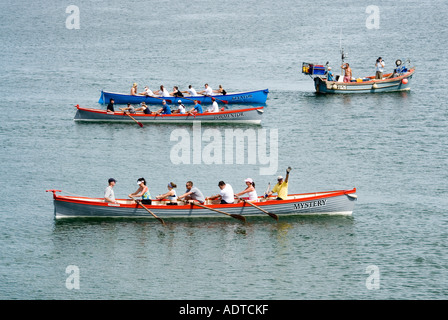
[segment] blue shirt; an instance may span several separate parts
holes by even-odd
[[[334,79],[333,74],[331,70],[328,70],[327,73],[327,81],[334,81]]]
[[[196,109],[198,113],[203,113],[203,110],[201,105],[200,104],[196,104],[194,107],[195,111]]]
[[[171,109],[166,103],[163,107],[163,109],[162,113],[165,114],[171,114]]]

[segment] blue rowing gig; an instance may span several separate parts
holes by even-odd
[[[179,97],[169,96],[169,97],[134,95],[105,91],[101,91],[101,95],[98,102],[101,104],[106,104],[110,102],[110,99],[114,99],[115,104],[128,104],[126,103],[137,104],[144,102],[147,104],[161,104],[164,99],[175,101],[181,100],[183,104],[193,104],[195,99],[196,100],[203,104],[207,104],[212,103],[211,97],[214,97],[218,103],[222,102],[225,104],[241,104],[245,103],[250,104],[265,104],[266,102],[269,91],[268,89],[263,89],[261,90],[239,92],[235,92],[224,94],[219,94],[208,96],[203,95]]]
[[[237,200],[232,204],[221,204],[215,200],[208,200],[203,204],[209,208],[200,207],[186,202],[179,201],[174,204],[167,200],[152,200],[151,205],[145,205],[145,209],[131,199],[117,199],[117,203],[105,202],[104,198],[93,198],[59,194],[62,190],[46,190],[53,193],[54,205],[54,215],[56,219],[63,218],[86,218],[90,217],[117,218],[127,217],[136,218],[152,218],[147,209],[160,218],[192,218],[229,217],[218,212],[220,211],[230,215],[241,215],[245,217],[268,217],[261,209],[279,216],[322,215],[351,215],[357,198],[356,188],[348,190],[341,190],[288,195],[286,200],[275,200],[276,196],[271,196],[266,199],[259,197],[259,201],[254,203],[257,207],[251,205],[245,202],[237,202]]]
[[[156,123],[160,124],[165,123],[169,124],[184,123],[191,123],[194,121],[200,121],[203,123],[224,123],[247,124],[261,124],[264,107],[258,107],[239,109],[229,109],[218,112],[176,114],[146,114],[142,112],[131,113],[130,116],[121,111],[115,111],[113,114],[101,109],[87,108],[76,105],[77,111],[74,118],[74,121],[81,122],[125,122],[127,123],[136,121],[140,123]]]
[[[410,87],[412,78],[415,72],[415,68],[404,65],[401,60],[396,60],[396,67],[392,73],[384,74],[381,79],[375,79],[375,76],[370,76],[362,78],[353,78],[349,81],[344,81],[344,75],[336,75],[332,81],[328,79],[329,69],[328,65],[318,65],[304,62],[302,65],[302,73],[311,76],[313,79],[316,92],[326,94],[347,93],[373,93],[388,92],[407,91],[411,89]]]

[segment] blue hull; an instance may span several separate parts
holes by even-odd
[[[133,95],[109,92],[107,91],[102,91],[98,103],[103,104],[109,103],[111,98],[114,99],[115,104],[125,104],[129,103],[134,104],[139,104],[144,101],[147,104],[161,104],[163,100],[171,100],[171,103],[181,100],[183,104],[193,104],[195,100],[199,100],[201,104],[212,103],[211,97],[215,97],[218,103],[226,103],[222,101],[225,101],[229,104],[243,103],[258,104],[265,104],[266,102],[269,91],[267,88],[262,90],[250,91],[245,92],[231,93],[224,95],[219,94],[211,96],[197,95],[199,96],[175,97],[152,97],[140,95]]]

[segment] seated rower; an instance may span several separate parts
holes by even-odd
[[[135,112],[136,114],[135,109],[129,102],[127,105],[127,107],[122,108],[118,108],[125,113],[129,113],[134,114]]]
[[[255,189],[255,185],[254,181],[250,178],[247,178],[245,181],[246,185],[247,185],[246,189],[234,195],[238,196],[236,197],[240,197],[242,195],[248,193],[246,194],[250,197],[249,198],[247,201],[253,202],[257,202],[258,198],[257,193]]]
[[[189,89],[186,91],[181,91],[181,93],[188,94],[191,96],[196,96],[198,95],[196,91],[192,86],[193,85],[189,85]]]
[[[170,96],[169,92],[165,89],[163,85],[161,85],[159,90],[155,91],[154,93],[162,97],[170,97]]]
[[[211,90],[215,93],[218,93],[224,95],[226,95],[227,91],[226,93],[226,90],[223,89],[222,85],[219,85],[219,88],[216,90]]]
[[[206,96],[211,96],[213,93],[213,91],[211,87],[206,83],[204,86],[206,88],[198,93]]]
[[[219,194],[206,198],[207,201],[207,199],[211,200],[220,199],[220,204],[230,204],[234,203],[234,192],[232,187],[230,184],[226,184],[223,180],[218,183],[218,186],[221,190]]]
[[[180,91],[176,85],[175,87],[174,85],[173,90],[170,94],[169,92],[170,96],[179,97],[183,97],[183,95],[181,91]]]
[[[144,178],[139,178],[137,181],[138,186],[139,184],[139,188],[135,192],[128,195],[130,198],[141,197],[142,197],[141,202],[143,204],[147,204],[151,205],[152,200],[147,186],[146,185],[146,181]]]
[[[169,105],[167,104],[165,100],[163,100],[162,103],[162,107],[157,111],[155,112],[158,114],[171,114],[171,109]]]
[[[151,89],[150,90],[148,86],[145,86],[145,88],[144,92],[138,94],[141,95],[153,97],[154,95],[153,91]]]
[[[155,112],[151,112],[149,108],[144,101],[143,103],[142,101],[141,106],[142,107],[136,108],[135,109],[136,112],[141,111],[145,114],[155,114]]]
[[[172,112],[172,113],[181,114],[185,114],[186,112],[185,106],[183,105],[181,100],[178,100],[178,109],[173,111]]]
[[[188,201],[196,201],[200,203],[200,204],[204,204],[205,200],[205,198],[202,193],[197,187],[193,187],[193,182],[189,180],[186,184],[186,188],[187,188],[186,192],[182,195],[178,197],[178,200],[182,200],[184,199]]]
[[[211,99],[213,103],[212,104],[211,106],[207,108],[208,109],[204,112],[217,112],[221,111],[219,109],[218,103],[217,103],[215,98],[213,96]]]
[[[137,83],[133,83],[133,85],[130,92],[130,95],[137,95]]]
[[[177,195],[175,190],[173,189],[177,187],[177,185],[172,182],[170,182],[167,186],[168,190],[169,191],[164,194],[156,196],[156,199],[167,199],[171,201],[166,205],[177,205]]]
[[[192,109],[190,109],[189,113],[203,113],[203,110],[201,105],[198,100],[194,100],[194,105]]]

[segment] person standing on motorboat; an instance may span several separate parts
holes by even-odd
[[[345,74],[343,80],[343,82],[351,82],[352,74],[352,70],[349,65],[349,63],[345,63],[340,67],[345,70]]]
[[[381,80],[383,77],[383,75],[385,64],[381,57],[379,57],[376,62],[375,66],[376,68],[376,72],[375,79],[377,79]]]
[[[327,69],[327,81],[334,81],[334,76],[331,70],[333,68],[329,67]]]

